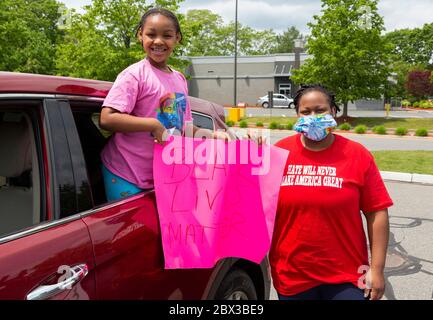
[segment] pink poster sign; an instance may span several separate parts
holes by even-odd
[[[165,146],[155,145],[154,162],[154,180],[166,269],[191,268],[212,268],[221,258],[236,257],[259,263],[263,260],[270,248],[280,185],[288,151],[269,145],[258,146],[256,143],[246,140],[227,142],[209,139],[204,140],[174,136]]]

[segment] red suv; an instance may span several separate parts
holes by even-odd
[[[102,181],[100,153],[110,135],[99,128],[98,121],[102,103],[112,84],[108,82],[46,76],[0,72],[0,299],[187,299],[268,299],[270,287],[269,265],[267,258],[259,265],[237,258],[223,259],[212,269],[165,270],[155,195],[152,190],[114,202],[107,202]],[[224,111],[221,106],[199,99],[191,98],[194,121],[197,126],[213,129],[224,128]]]

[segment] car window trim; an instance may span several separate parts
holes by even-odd
[[[46,130],[46,141],[48,158],[48,165],[50,173],[51,197],[51,211],[53,220],[60,219],[64,209],[76,213],[76,202],[75,181],[71,157],[64,123],[60,108],[59,103],[56,99],[43,99],[44,119]],[[74,201],[67,201],[72,198]],[[69,188],[65,188],[67,185]]]
[[[69,145],[69,152],[71,156],[71,162],[73,170],[76,194],[76,209],[78,213],[93,208],[93,201],[90,189],[90,184],[88,178],[87,170],[83,150],[74,118],[69,101],[57,99],[59,105],[65,130],[66,137]]]

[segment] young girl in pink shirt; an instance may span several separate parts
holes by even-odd
[[[115,133],[102,152],[103,172],[107,197],[109,201],[123,198],[153,187],[153,143],[164,143],[167,129],[170,133],[177,131],[184,134],[186,125],[192,125],[192,117],[188,97],[188,91],[186,79],[182,74],[169,67],[167,63],[169,58],[176,46],[183,39],[178,19],[173,13],[164,9],[156,8],[150,10],[144,14],[138,27],[137,34],[146,54],[146,58],[130,66],[119,74],[104,102],[100,118],[100,127]]]

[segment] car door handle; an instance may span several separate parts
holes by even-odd
[[[28,300],[44,300],[52,297],[66,290],[70,290],[73,286],[81,281],[88,273],[88,266],[85,264],[81,264],[76,266],[69,269],[67,275],[69,276],[64,280],[52,285],[43,285],[37,288],[28,294],[26,298]]]

